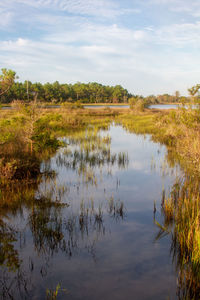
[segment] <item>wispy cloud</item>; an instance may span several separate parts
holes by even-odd
[[[172,11],[176,12],[183,13],[183,12],[189,15],[195,16],[199,16],[200,14],[200,4],[199,0],[194,0],[190,1],[186,0],[146,0],[149,1],[149,4],[161,5],[165,5]]]
[[[166,32],[170,32],[170,28],[165,28],[158,30],[132,30],[114,25],[110,26],[90,24],[82,24],[82,29],[75,28],[74,32],[64,30],[58,34],[51,33],[45,36],[42,41],[37,41],[25,39],[21,37],[15,40],[4,41],[0,43],[1,53],[4,53],[4,62],[11,65],[21,73],[25,74],[22,79],[29,75],[31,70],[32,78],[36,81],[40,80],[44,82],[48,80],[53,81],[57,79],[62,82],[91,81],[98,81],[107,84],[114,84],[121,83],[130,90],[137,93],[166,92],[171,84],[171,90],[176,89],[174,81],[175,78],[182,78],[192,71],[193,59],[188,55],[183,54],[178,56],[167,51],[163,51],[155,55],[154,48],[156,44],[164,43],[169,45],[183,29],[178,27],[174,29],[173,35],[167,36]],[[158,90],[157,86],[159,81],[161,86]],[[144,89],[144,81],[146,92],[141,90]],[[187,30],[191,30],[190,25]],[[184,42],[188,42],[186,38]]]
[[[158,43],[163,43],[174,48],[175,47],[195,47],[200,46],[200,22],[195,22],[197,23],[193,23],[173,24],[168,26],[162,27],[159,29],[155,31],[155,33],[156,39]]]
[[[0,11],[0,24],[1,30],[7,30],[8,26],[12,24],[13,16],[14,15],[10,12],[8,12]]]
[[[187,0],[131,0],[124,2],[120,0],[4,0],[0,5],[1,29],[4,33],[10,30],[8,36],[4,34],[0,40],[0,66],[15,69],[22,80],[27,79],[44,82],[58,80],[62,82],[91,81],[97,81],[106,84],[122,84],[133,93],[144,94],[170,92],[179,89],[183,92],[200,77],[200,72],[198,68],[200,37],[200,22],[195,19],[185,21],[181,11],[190,15],[198,12],[198,2],[194,0],[189,7]],[[168,12],[174,10],[182,18],[170,19],[162,25],[162,19],[159,24],[154,22],[153,9],[161,7],[168,8]]]
[[[13,13],[9,10],[7,8],[4,4],[5,3],[0,3],[0,25],[1,29],[5,30],[12,22],[13,18]]]
[[[75,15],[94,16],[99,16],[107,18],[111,18],[119,16],[125,14],[139,13],[141,11],[137,8],[124,8],[122,7],[114,1],[106,0],[28,0],[30,1],[24,0],[9,0],[5,0],[6,4],[10,7],[11,2],[12,5],[21,4],[32,7],[37,9],[46,8],[54,10],[59,11],[67,12]]]

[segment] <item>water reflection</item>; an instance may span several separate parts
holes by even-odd
[[[70,292],[66,295],[61,293],[58,299],[128,299],[132,294],[137,299],[174,299],[176,292],[176,273],[170,263],[169,254],[171,241],[169,237],[174,227],[174,223],[169,214],[162,224],[158,208],[161,195],[163,204],[169,189],[180,170],[175,160],[170,162],[165,147],[152,142],[149,136],[144,137],[128,133],[122,128],[118,126],[112,126],[109,130],[101,130],[91,127],[83,131],[70,133],[64,140],[66,146],[61,149],[52,157],[42,163],[41,168],[42,175],[35,184],[28,185],[8,186],[1,191],[0,231],[1,242],[0,247],[1,268],[0,275],[1,299],[44,299],[46,289],[54,290],[58,284]],[[156,243],[153,243],[155,234],[155,224],[152,219],[152,213],[153,207],[156,221],[161,225]],[[159,239],[168,232],[166,239]]]
[[[0,236],[1,240],[0,255],[1,259],[0,263],[2,267],[0,281],[2,293],[2,299],[29,299],[30,295],[28,289],[32,290],[32,285],[31,280],[34,270],[38,268],[38,258],[41,258],[39,270],[41,277],[46,277],[49,271],[50,261],[55,254],[62,252],[70,258],[74,255],[78,255],[82,249],[86,249],[94,261],[96,261],[96,252],[95,247],[100,237],[105,235],[106,227],[104,219],[103,207],[99,206],[99,208],[95,209],[92,200],[90,206],[86,206],[83,201],[80,205],[79,215],[70,213],[67,216],[67,209],[68,205],[49,199],[41,198],[33,201],[27,212],[26,219],[29,221],[21,228],[14,228],[2,220],[0,222]],[[108,211],[110,216],[117,221],[124,218],[124,205],[120,200],[115,201],[112,197],[108,204]],[[33,247],[34,245],[34,254],[29,252],[28,260],[29,268],[25,271],[23,261],[20,257],[20,253],[27,245],[29,238],[26,231],[27,225],[31,232]],[[25,214],[22,216],[25,218]]]
[[[5,186],[1,193],[0,236],[1,240],[0,249],[0,256],[1,274],[0,278],[1,294],[1,299],[30,299],[34,294],[34,286],[32,281],[38,271],[42,278],[47,277],[51,267],[51,259],[60,252],[69,258],[79,255],[81,251],[87,249],[88,254],[96,261],[96,245],[99,239],[105,235],[106,231],[106,221],[107,217],[117,221],[124,219],[124,203],[118,199],[117,200],[112,196],[106,198],[104,190],[104,200],[96,203],[95,199],[90,195],[80,197],[79,188],[81,188],[79,179],[81,176],[83,184],[97,185],[97,180],[95,174],[99,168],[105,165],[110,169],[116,165],[120,168],[124,168],[128,166],[128,155],[121,153],[112,153],[110,147],[110,136],[100,136],[98,131],[86,131],[77,133],[70,137],[65,141],[69,146],[59,150],[53,160],[45,161],[42,166],[41,170],[43,175],[38,182],[31,185]],[[58,170],[63,169],[67,172],[71,170],[75,175],[77,181],[75,193],[73,191],[72,196],[78,198],[76,209],[72,208],[72,204],[68,199],[71,193],[71,184],[64,182],[60,184]],[[34,248],[28,246],[32,244]],[[45,287],[42,294],[44,295]],[[55,170],[51,169],[55,166]]]
[[[18,269],[20,265],[19,255],[17,250],[14,248],[14,244],[17,240],[17,231],[11,226],[7,224],[2,220],[0,220],[0,238],[1,242],[0,253],[0,265],[3,266],[7,267],[9,271],[14,271]]]

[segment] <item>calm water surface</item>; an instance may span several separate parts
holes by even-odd
[[[176,109],[180,106],[179,105],[173,104],[157,104],[153,105],[150,105],[149,108],[162,109]]]
[[[98,105],[92,106],[94,105],[85,105],[84,108],[89,108],[94,109],[106,107],[115,108],[127,108],[125,109],[129,108],[129,105],[107,105],[109,106]],[[158,105],[160,104],[156,104],[154,105],[150,105],[149,107],[150,109],[154,108],[161,109],[177,109],[178,107],[179,106],[174,104],[170,105],[166,104]]]
[[[1,256],[0,286],[2,299],[46,299],[46,289],[54,290],[59,282],[61,287],[58,294],[58,299],[83,299],[87,300],[102,299],[176,299],[176,272],[170,256],[170,236],[157,241],[155,239],[159,229],[154,223],[154,217],[160,221],[160,208],[163,188],[168,192],[179,172],[179,167],[170,168],[165,158],[166,148],[152,142],[149,136],[144,137],[126,132],[122,127],[113,126],[107,131],[95,132],[80,133],[65,139],[68,146],[59,150],[50,160],[43,163],[41,167],[42,171],[55,170],[50,176],[45,175],[34,191],[35,202],[30,203],[22,197],[20,207],[2,212],[1,223],[1,236],[4,240],[0,245],[7,248],[7,256]],[[154,200],[156,204],[157,210],[154,216]]]
[[[125,109],[129,108],[129,105],[84,105],[84,108],[98,109],[101,108],[109,108],[107,107],[112,108],[121,108],[119,109],[123,108],[127,108]]]

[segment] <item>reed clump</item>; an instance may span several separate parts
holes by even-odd
[[[141,97],[139,96],[135,97],[133,97],[129,98],[129,101],[130,109],[136,112],[142,112],[147,108],[149,107],[149,102]]]
[[[84,109],[84,107],[81,103],[80,101],[75,101],[77,102],[65,102],[61,104],[62,108],[70,110],[77,109]]]
[[[170,196],[162,199],[162,212],[163,220],[162,224],[156,223],[160,229],[157,238],[170,234],[171,236],[171,252],[178,271],[178,293],[185,296],[180,299],[197,299],[196,296],[199,295],[200,289],[200,274],[199,270],[200,266],[200,199],[199,178],[189,177],[176,183],[173,187]]]

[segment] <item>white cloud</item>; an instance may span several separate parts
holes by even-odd
[[[17,42],[16,40],[16,45],[21,46],[19,47],[23,46],[26,46],[28,42],[28,41],[22,38],[18,38]]]

